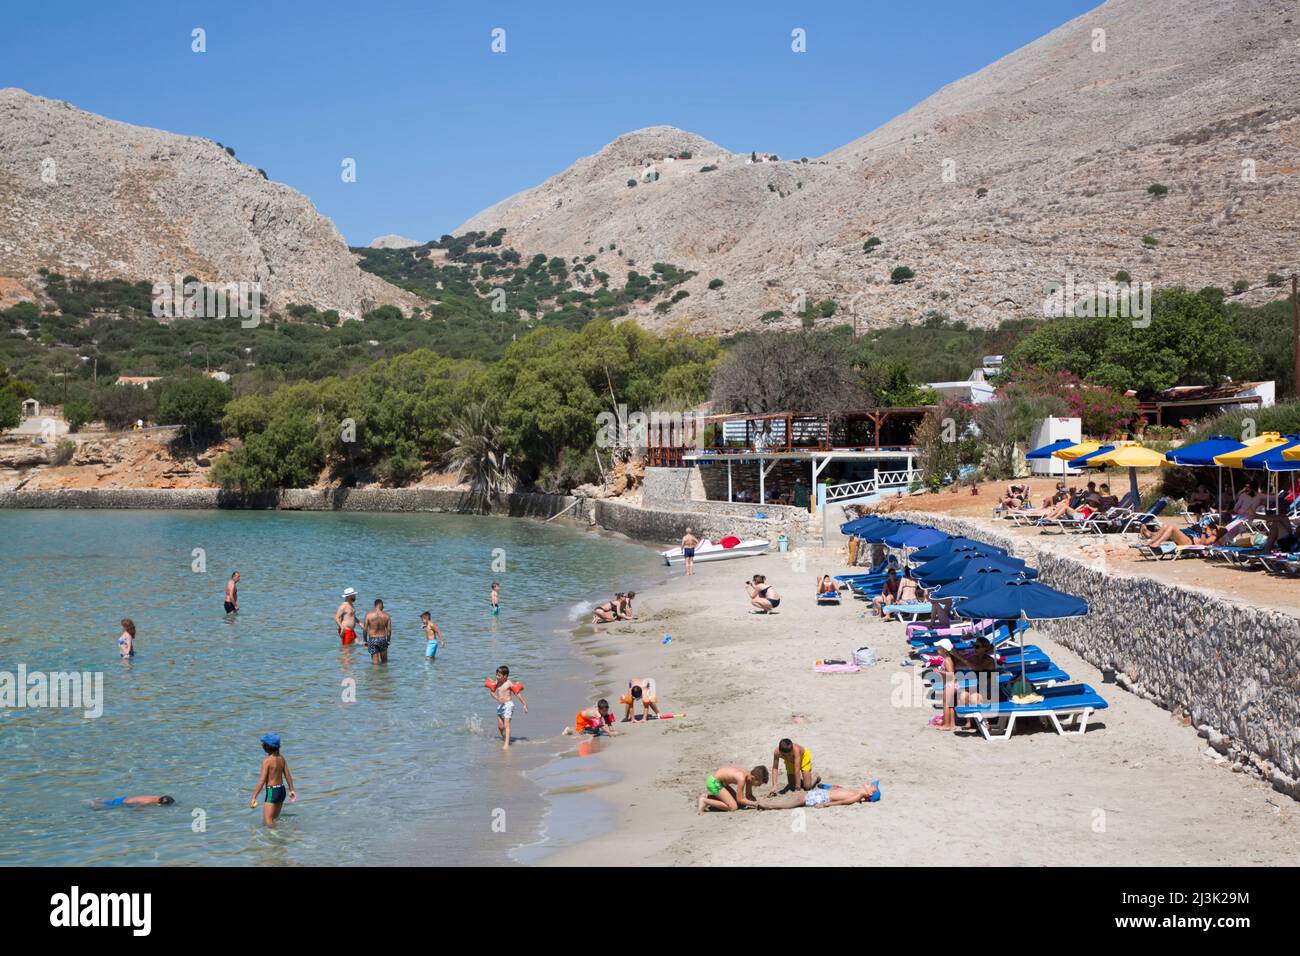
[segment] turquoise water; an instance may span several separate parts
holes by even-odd
[[[568,633],[587,601],[659,576],[652,552],[627,542],[535,521],[443,515],[182,512],[0,511],[0,575],[9,585],[9,615],[0,621],[0,671],[89,671],[103,674],[103,714],[87,720],[80,710],[0,708],[0,862],[48,865],[447,864],[505,861],[513,848],[535,842],[544,804],[528,773],[553,781],[567,746],[557,733],[585,698],[594,666],[576,657]],[[388,666],[374,668],[363,649],[340,647],[331,618],[347,585],[358,589],[360,610],[381,596],[395,624]],[[279,732],[298,795],[271,832],[247,806],[263,755],[258,740],[267,731]],[[494,705],[481,681],[504,662],[525,685],[530,714],[515,713],[516,746],[503,754],[495,729]],[[128,794],[173,794],[175,807],[92,810],[87,801]],[[426,659],[418,614],[428,609],[449,641],[433,662]],[[137,624],[137,657],[124,663],[114,645],[124,616]],[[241,571],[240,613],[228,619],[222,609],[224,583],[235,569]],[[502,611],[497,619],[488,614],[490,582],[502,581]],[[193,571],[195,549],[202,549],[207,571]]]

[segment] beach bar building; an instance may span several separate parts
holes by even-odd
[[[652,467],[697,469],[706,500],[755,504],[790,504],[818,511],[824,502],[853,503],[873,500],[885,494],[907,491],[919,478],[911,436],[931,406],[846,411],[828,416],[792,412],[709,415],[686,420],[680,428],[651,427],[647,443],[647,464]]]

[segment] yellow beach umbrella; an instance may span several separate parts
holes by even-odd
[[[1278,432],[1268,432],[1246,441],[1244,447],[1238,450],[1215,456],[1214,463],[1219,466],[1239,469],[1243,467],[1243,461],[1247,458],[1279,446],[1289,444],[1289,440],[1282,438]],[[1282,456],[1287,457],[1285,451]]]
[[[1089,458],[1087,465],[1096,466],[1128,468],[1130,480],[1130,494],[1135,505],[1140,502],[1136,470],[1140,468],[1155,467],[1169,463],[1163,454],[1135,443],[1130,443],[1117,446],[1112,451]]]
[[[1062,460],[1071,461],[1084,455],[1090,454],[1097,451],[1102,447],[1100,443],[1089,441],[1084,442],[1065,448],[1053,452],[1053,456]]]
[[[1300,445],[1295,445],[1297,446],[1283,450],[1281,454],[1284,459],[1289,460],[1300,460]]]
[[[1169,464],[1164,454],[1137,444],[1126,444],[1117,447],[1110,452],[1092,457],[1088,463],[1092,465],[1102,465],[1116,467],[1139,468],[1154,467]]]

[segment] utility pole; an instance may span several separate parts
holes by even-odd
[[[1293,331],[1294,372],[1295,376],[1294,389],[1296,396],[1300,399],[1300,290],[1298,286],[1300,275],[1293,273],[1291,277],[1292,285],[1292,292],[1291,301],[1292,307]]]

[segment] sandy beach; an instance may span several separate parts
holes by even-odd
[[[1110,702],[1084,737],[1063,737],[1027,722],[1007,741],[986,741],[975,732],[944,733],[926,726],[934,712],[917,691],[920,668],[908,665],[903,625],[870,617],[866,602],[847,599],[838,607],[815,606],[816,576],[846,572],[843,549],[803,554],[805,571],[794,571],[795,556],[777,554],[701,565],[692,579],[680,576],[639,596],[637,621],[577,630],[577,645],[606,666],[592,693],[615,702],[630,677],[655,677],[663,712],[686,712],[685,719],[618,726],[621,735],[589,744],[620,778],[593,791],[617,810],[616,830],[551,855],[547,864],[798,865],[1031,865],[1148,866],[1294,864],[1300,857],[1300,806],[1258,780],[1218,764],[1194,729],[1154,705],[1104,681],[1101,672],[1040,633],[1032,636],[1073,679],[1095,687]],[[851,785],[878,778],[884,798],[879,803],[817,810],[696,814],[695,804],[707,774],[726,764],[770,766],[773,747],[785,736],[810,749],[815,770],[826,782]],[[815,659],[847,656],[863,644],[876,648],[879,662],[855,674],[819,674],[811,669]],[[762,572],[784,597],[777,615],[751,614],[743,582]]]

